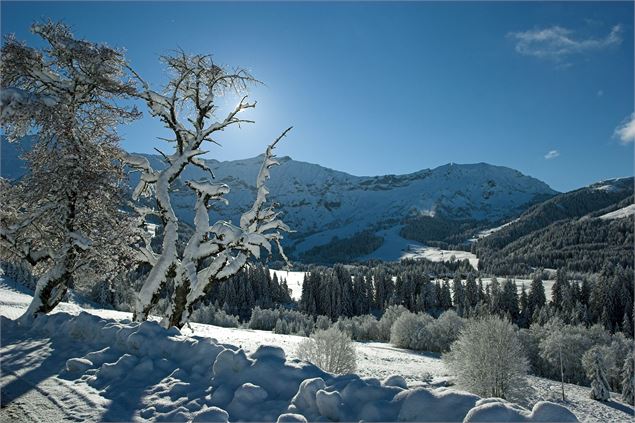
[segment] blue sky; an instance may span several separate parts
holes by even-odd
[[[283,129],[293,124],[294,132],[280,147],[279,154],[359,175],[406,173],[451,162],[464,163],[484,162],[511,167],[543,180],[559,191],[570,190],[605,178],[633,175],[633,125],[626,127],[634,108],[633,3],[549,2],[526,3],[512,2],[439,3],[427,2],[385,3],[338,2],[332,3],[287,2],[271,3],[66,2],[27,3],[2,1],[2,34],[12,32],[32,45],[38,44],[27,28],[35,20],[51,17],[69,23],[77,36],[127,49],[128,61],[158,89],[165,78],[158,56],[178,47],[192,53],[211,53],[218,63],[245,67],[266,84],[253,89],[251,95],[259,104],[249,115],[257,124],[229,131],[219,138],[223,147],[211,146],[209,157],[225,160],[256,156]],[[164,144],[155,137],[167,135],[161,124],[148,116],[122,130],[126,150],[153,153],[153,147]]]

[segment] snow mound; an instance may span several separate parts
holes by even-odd
[[[489,398],[477,402],[475,407],[470,410],[465,417],[464,423],[487,422],[578,422],[576,416],[570,411],[564,407],[554,403],[543,401],[536,403],[531,411],[526,410],[518,406],[498,398]]]
[[[281,347],[263,345],[251,354],[233,346],[220,344],[210,338],[184,335],[175,329],[166,330],[155,322],[134,323],[126,320],[120,321],[107,320],[85,313],[74,316],[62,313],[37,317],[31,327],[21,327],[14,321],[2,317],[2,330],[17,336],[44,335],[60,348],[70,350],[81,341],[80,356],[67,359],[59,377],[81,385],[116,404],[126,420],[218,422],[237,421],[295,422],[318,421],[454,421],[576,421],[574,414],[559,405],[544,402],[539,403],[530,411],[501,400],[482,400],[473,394],[447,389],[408,389],[404,379],[393,375],[382,382],[374,378],[363,378],[354,374],[336,376],[328,373],[309,363],[287,359]]]

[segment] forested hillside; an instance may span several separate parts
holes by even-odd
[[[633,178],[623,178],[598,183],[572,192],[561,194],[531,208],[516,220],[489,235],[478,240],[472,249],[480,259],[479,268],[486,273],[499,274],[527,274],[535,267],[554,268],[564,268],[571,271],[597,273],[605,266],[614,266],[633,267],[633,219],[630,207],[633,203]],[[609,218],[601,217],[608,213],[613,213]],[[623,209],[624,213],[616,212]]]

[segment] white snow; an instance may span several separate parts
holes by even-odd
[[[280,270],[276,270],[270,269],[270,273],[271,277],[275,274],[280,282],[283,280],[286,280],[287,285],[291,292],[290,293],[291,298],[295,300],[300,300],[302,292],[302,287],[305,276],[307,272],[292,271]]]
[[[413,245],[406,252],[402,254],[401,259],[426,259],[435,262],[442,262],[461,261],[467,259],[472,267],[476,270],[478,270],[478,264],[479,260],[474,253],[458,250],[444,250],[436,247],[418,246]]]
[[[618,219],[628,217],[635,214],[635,203],[609,213],[599,216],[599,218],[603,220],[607,220]]]
[[[518,221],[520,219],[515,219],[502,225],[484,230],[481,231],[477,233],[475,237],[468,240],[470,242],[475,242],[483,238],[485,238]]]
[[[87,309],[63,302],[54,314],[37,318],[31,331],[19,328],[12,321],[2,318],[2,371],[3,413],[17,421],[105,420],[196,421],[313,421],[328,418],[343,421],[419,421],[462,420],[467,414],[471,421],[497,420],[503,414],[513,421],[570,421],[573,415],[559,405],[538,402],[544,398],[553,401],[558,383],[534,377],[529,378],[534,390],[521,407],[496,399],[483,400],[471,394],[441,387],[450,377],[437,355],[408,351],[380,343],[356,343],[360,375],[333,376],[313,366],[294,359],[295,348],[301,337],[252,330],[223,328],[192,323],[193,334],[187,335],[175,329],[165,330],[155,322],[129,323],[130,314],[111,310]],[[588,399],[588,388],[567,385],[568,401],[564,404],[585,421],[625,421],[633,409],[618,402],[602,403]],[[13,317],[24,311],[31,297],[0,280],[0,315]]]

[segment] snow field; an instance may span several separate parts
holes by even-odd
[[[598,217],[603,220],[608,220],[624,218],[635,214],[635,203],[625,207],[603,215]]]
[[[278,421],[327,421],[461,421],[468,416],[468,421],[489,420],[503,412],[515,421],[543,421],[539,418],[549,412],[560,421],[575,421],[575,416],[565,408],[552,403],[537,403],[532,412],[499,400],[491,400],[486,404],[479,404],[478,396],[448,389],[404,388],[405,379],[391,376],[382,382],[375,378],[364,378],[354,374],[338,376],[328,374],[311,364],[294,359],[288,360],[282,347],[261,345],[252,353],[228,344],[220,344],[213,338],[183,335],[175,328],[167,330],[155,322],[132,323],[126,320],[115,321],[82,312],[77,315],[59,313],[38,317],[31,328],[20,328],[15,321],[2,317],[3,345],[16,343],[31,338],[48,338],[52,346],[47,359],[56,356],[57,351],[75,351],[76,356],[68,357],[56,377],[84,387],[87,396],[98,397],[92,402],[97,418],[162,421]]]
[[[433,262],[450,262],[453,256],[455,261],[461,261],[467,259],[472,267],[476,270],[478,270],[478,262],[479,260],[475,254],[469,252],[457,250],[444,250],[434,247],[425,247],[411,246],[401,257],[402,260],[407,259],[426,259]]]
[[[138,381],[118,398],[114,389],[100,391],[85,382],[76,371],[61,375],[66,366],[86,365],[80,359],[99,363],[86,354],[95,352],[97,356],[104,354],[103,349],[88,343],[61,341],[66,348],[60,348],[60,342],[48,338],[44,333],[7,332],[4,319],[2,325],[0,388],[3,406],[0,416],[15,423],[21,422],[73,420],[77,421],[122,420],[126,421],[141,420],[140,410],[153,407],[160,412],[170,409],[170,397],[165,395],[166,387],[161,388],[162,379],[145,378],[145,382]],[[437,354],[411,351],[379,342],[356,342],[358,373],[362,378],[381,380],[387,385],[404,387],[403,378],[409,388],[446,386],[453,379]],[[633,421],[633,408],[612,399],[608,404],[589,399],[589,388],[565,383],[567,401],[560,401],[560,386],[558,382],[529,375],[528,381],[531,388],[521,403],[525,408],[533,408],[538,401],[547,400],[561,404],[571,410],[583,422],[612,422]],[[199,337],[214,338],[223,344],[239,345],[249,358],[263,343],[281,347],[288,361],[293,361],[297,344],[305,338],[299,336],[275,334],[271,332],[237,328],[225,328],[193,323],[182,331]],[[24,312],[31,297],[10,281],[0,278],[0,314],[14,320]],[[62,302],[51,315],[60,313],[78,314],[85,311],[99,317],[124,322],[131,317],[131,313],[97,308],[83,308],[77,305]],[[228,413],[223,409],[205,404],[206,410],[198,409],[193,421],[212,421]],[[30,390],[14,400],[11,394],[15,384],[22,393],[22,384],[17,383],[16,374],[24,377]],[[143,398],[143,391],[154,391],[155,398]],[[292,416],[287,415],[279,421],[295,421]],[[168,418],[161,414],[152,420],[159,421]],[[210,386],[208,379],[202,386],[206,389]],[[88,375],[96,369],[92,367],[87,369]],[[108,363],[115,363],[117,357],[113,357]],[[192,391],[192,399],[200,394]],[[146,410],[144,414],[151,415],[152,410]],[[194,415],[191,411],[180,416]],[[76,379],[67,380],[68,374]]]

